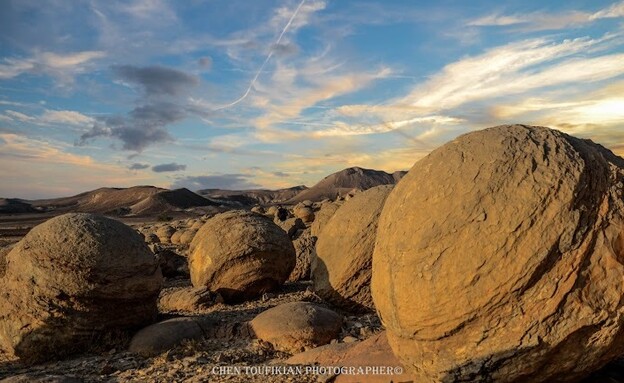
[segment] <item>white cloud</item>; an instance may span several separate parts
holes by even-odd
[[[121,164],[100,162],[90,156],[71,153],[66,150],[72,145],[47,139],[34,138],[16,134],[0,133],[0,162],[4,165],[0,167],[0,177],[3,181],[0,185],[0,196],[28,198],[44,198],[56,196],[65,196],[97,188],[104,185],[121,187],[139,184],[153,184],[159,181],[150,175],[133,174]]]
[[[462,119],[448,116],[434,115],[429,116],[417,117],[405,120],[392,121],[371,125],[366,125],[350,124],[342,122],[338,122],[331,128],[314,132],[313,136],[321,137],[346,136],[374,134],[386,133],[399,129],[420,124],[425,124],[429,126],[434,125],[455,125],[465,121]],[[422,139],[428,135],[421,137],[416,137],[416,139]]]
[[[607,55],[590,59],[572,59],[560,61],[565,58],[603,45],[615,36],[607,36],[601,39],[580,38],[556,43],[546,39],[537,39],[518,42],[494,48],[481,55],[465,58],[446,66],[429,80],[418,86],[404,99],[404,103],[408,103],[421,113],[432,113],[456,107],[469,102],[514,93],[520,93],[543,87],[574,81],[596,81],[616,76],[624,72],[624,68],[621,64],[624,55]]]
[[[526,14],[503,15],[497,13],[484,16],[468,22],[468,26],[486,27],[491,26],[506,27],[519,25],[521,29],[527,31],[556,30],[571,27],[587,25],[601,19],[610,18],[618,18],[624,16],[624,2],[617,2],[606,8],[601,9],[595,12],[573,11],[568,11],[556,13],[535,12]]]
[[[0,79],[8,79],[13,78],[25,73],[40,74],[49,75],[64,83],[70,83],[76,74],[83,73],[90,62],[105,57],[105,53],[101,51],[85,51],[65,54],[59,54],[51,52],[41,52],[35,53],[31,58],[4,58],[0,66]]]
[[[23,122],[35,122],[38,120],[34,117],[30,116],[23,113],[12,110],[5,110],[5,115],[15,120],[17,120]]]
[[[83,126],[95,123],[95,119],[78,112],[74,111],[66,110],[46,110],[40,118],[42,122],[47,123],[62,124],[66,124],[78,126]]]

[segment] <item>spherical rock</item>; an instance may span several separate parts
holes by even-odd
[[[370,289],[372,257],[375,241],[378,219],[386,199],[392,189],[392,185],[382,185],[358,194],[339,208],[323,229],[316,243],[316,256],[313,262],[312,271],[315,292],[324,299],[345,309],[355,311],[367,311],[374,310]]]
[[[266,215],[270,217],[274,217],[276,216],[279,209],[279,207],[274,205],[275,206],[271,206],[266,209],[265,214]]]
[[[271,343],[276,349],[288,352],[298,352],[307,347],[314,347],[326,344],[339,335],[343,320],[342,316],[330,310],[316,304],[305,302],[292,302],[279,305],[260,314],[250,322],[251,328],[254,333],[259,339]]]
[[[296,259],[295,267],[287,280],[292,282],[310,279],[312,258],[313,259],[315,255],[315,249],[316,237],[312,236],[309,228],[302,231],[300,235],[293,240],[293,244],[295,249]]]
[[[287,234],[267,217],[246,211],[231,211],[217,215],[208,221],[197,233],[190,246],[189,264],[193,286],[206,286],[213,291],[220,293],[227,303],[252,299],[266,292],[273,291],[284,283],[295,266],[295,251],[292,243]]]
[[[6,273],[0,282],[3,287],[0,293],[0,348],[27,361],[43,360],[83,350],[106,331],[136,328],[153,322],[157,314],[157,300],[162,282],[162,276],[155,259],[140,234],[120,222],[100,216],[88,214],[67,214],[50,219],[34,228],[8,253]]]
[[[199,219],[192,225],[191,224],[190,229],[194,230],[198,230],[203,226],[205,222]]]
[[[311,234],[316,237],[318,237],[323,228],[329,220],[335,213],[341,205],[337,203],[327,202],[322,204],[319,210],[315,213],[315,217],[314,221],[311,226]]]
[[[132,337],[128,350],[133,353],[146,357],[154,356],[169,350],[187,340],[199,339],[203,338],[206,331],[214,325],[213,321],[208,318],[202,317],[178,317],[153,324],[142,329]]]
[[[601,146],[547,128],[516,125],[496,127],[464,135],[434,151],[414,165],[388,198],[380,218],[373,262],[373,294],[376,307],[387,329],[389,342],[395,353],[420,381],[570,382],[578,380],[624,352],[624,251],[623,160]]]
[[[180,244],[180,239],[183,234],[186,230],[187,229],[179,229],[175,231],[170,238],[170,242],[173,244]]]
[[[274,221],[277,225],[285,231],[292,240],[297,231],[302,230],[306,228],[306,226],[303,221],[299,218],[290,218],[283,221],[278,220]]]
[[[189,245],[192,241],[198,230],[196,229],[186,229],[181,235],[179,239],[179,244],[184,246]]]
[[[159,238],[161,243],[170,243],[170,241],[172,236],[176,231],[176,230],[173,226],[169,225],[165,225],[157,229],[156,234]]]
[[[161,312],[176,312],[181,311],[192,312],[210,307],[217,301],[218,294],[212,292],[206,287],[187,287],[185,288],[178,289],[171,291],[163,291],[159,299],[158,305]]]
[[[304,221],[302,222],[309,223],[314,222],[315,216],[313,209],[309,206],[306,206],[301,203],[296,205],[293,209],[293,213],[295,217],[299,218]]]

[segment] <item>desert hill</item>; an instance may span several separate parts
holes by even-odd
[[[399,171],[392,174],[382,171],[357,167],[351,167],[329,175],[312,187],[301,192],[287,202],[290,203],[297,203],[305,200],[318,201],[328,198],[333,200],[338,196],[344,196],[355,189],[360,190],[366,190],[379,185],[395,184],[406,172]]]
[[[12,198],[0,198],[0,214],[11,214],[28,213],[32,213],[37,211],[32,205],[25,201],[20,199]]]
[[[199,190],[197,193],[207,198],[228,204],[256,205],[257,204],[265,205],[285,202],[291,199],[303,191],[307,190],[307,186],[302,185],[289,188],[273,190],[262,189],[246,190],[233,190],[209,189]]]
[[[152,186],[138,186],[127,188],[101,188],[68,197],[27,201],[29,200],[6,199],[0,200],[0,213],[6,213],[53,212],[57,213],[72,212],[96,213],[110,215],[140,215],[166,212],[200,206],[216,205],[217,204],[186,189],[169,190]]]

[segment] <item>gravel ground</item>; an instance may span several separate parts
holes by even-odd
[[[73,381],[96,382],[300,382],[325,382],[328,377],[285,370],[286,366],[280,363],[289,358],[290,354],[274,350],[271,345],[256,339],[243,339],[225,335],[223,338],[188,341],[169,351],[152,358],[144,358],[125,351],[127,339],[121,340],[117,348],[80,355],[66,359],[33,366],[24,366],[0,353],[0,379],[22,376],[24,382],[36,381],[41,377],[46,382],[68,383]],[[179,315],[200,315],[213,317],[223,323],[241,323],[252,319],[261,312],[282,303],[304,301],[326,304],[311,291],[310,282],[287,283],[281,292],[273,294],[267,294],[260,299],[235,305],[216,304],[200,312],[178,313],[162,313],[163,319]],[[350,316],[343,312],[345,320],[341,334],[335,342],[348,342],[366,338],[379,331],[381,327],[379,320],[375,314]],[[171,280],[163,291],[182,288],[191,284],[189,280]],[[265,369],[273,369],[267,374]]]

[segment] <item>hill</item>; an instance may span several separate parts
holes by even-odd
[[[274,190],[259,189],[251,190],[233,190],[209,189],[199,190],[197,193],[205,197],[225,204],[236,205],[245,205],[250,206],[258,204],[263,205],[282,203],[291,199],[308,188],[306,186],[301,185],[289,188]]]
[[[397,172],[390,174],[382,171],[357,167],[351,167],[329,175],[312,187],[301,192],[286,202],[289,203],[297,203],[305,200],[318,201],[325,199],[334,199],[338,196],[343,196],[355,189],[364,190],[380,185],[395,184],[407,172]]]
[[[138,186],[127,188],[101,188],[69,197],[28,201],[11,199],[0,200],[0,213],[10,214],[34,212],[52,212],[56,213],[77,212],[95,213],[120,216],[129,215],[140,215],[153,214],[186,209],[193,207],[216,205],[217,204],[186,189],[169,190],[152,186]]]

